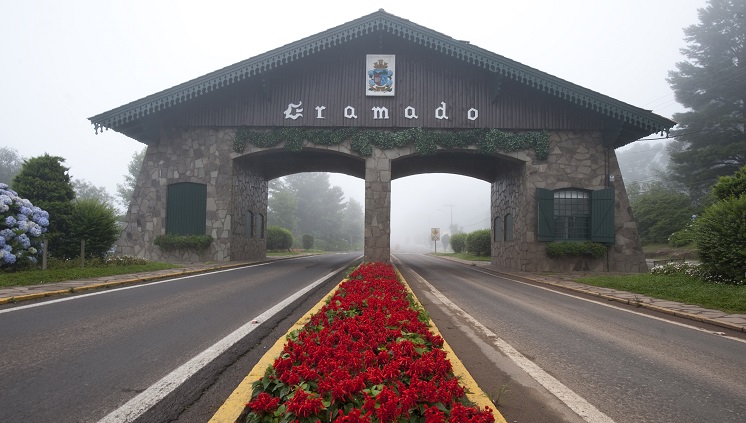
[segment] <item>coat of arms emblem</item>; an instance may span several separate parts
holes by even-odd
[[[367,55],[367,95],[372,96],[393,96],[395,92],[394,80],[395,59],[395,55]]]

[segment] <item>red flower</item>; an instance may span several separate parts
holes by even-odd
[[[286,403],[288,411],[299,417],[309,417],[318,414],[324,408],[322,399],[316,395],[307,393],[304,389],[298,388],[292,398]]]
[[[277,410],[282,403],[295,421],[336,421],[344,423],[388,423],[408,419],[413,412],[416,416],[422,410],[426,423],[492,423],[494,419],[491,411],[463,405],[464,391],[452,374],[452,368],[442,348],[444,339],[433,334],[419,318],[419,313],[410,306],[409,297],[390,264],[367,263],[358,267],[333,295],[327,304],[299,331],[285,344],[281,357],[275,360],[268,379],[254,385],[255,389],[264,390],[247,405],[261,423],[269,423],[277,417],[267,413]],[[433,403],[452,404],[444,408],[433,407]],[[323,404],[333,404],[328,410]]]
[[[370,423],[370,412],[361,415],[362,411],[359,409],[352,409],[349,414],[345,415],[343,410],[340,410],[339,416],[333,420],[334,423]]]
[[[426,408],[424,413],[425,417],[425,423],[445,423],[446,419],[445,413],[444,413],[434,406]]]
[[[272,396],[266,393],[262,392],[249,402],[246,406],[250,408],[253,412],[261,414],[262,413],[272,412],[276,410],[280,402],[280,398]]]

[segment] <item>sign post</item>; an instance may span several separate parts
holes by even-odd
[[[435,251],[433,252],[437,253],[437,241],[441,240],[440,239],[440,229],[438,228],[431,228],[431,240],[435,242]]]

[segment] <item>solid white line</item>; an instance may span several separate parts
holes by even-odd
[[[486,337],[490,339],[500,352],[509,358],[517,365],[588,423],[615,423],[612,419],[602,412],[523,355],[518,351],[446,297],[437,289],[409,267],[410,272],[423,284],[429,289],[431,293],[445,305],[481,332]]]
[[[262,323],[288,306],[294,301],[317,286],[336,273],[346,268],[347,264],[331,272],[297,292],[251,320],[247,323],[193,358],[130,400],[122,406],[101,419],[98,423],[109,423],[132,422],[168,395],[197,372],[254,330]]]
[[[100,291],[68,297],[59,298],[37,303],[19,306],[0,310],[0,314],[53,304],[63,302],[77,300],[92,296],[106,294],[125,290],[142,288],[160,284],[172,282],[192,278],[201,277],[207,274],[212,274],[235,271],[244,269],[272,264],[278,262],[265,262],[256,264],[233,268],[213,271],[207,273],[203,273],[172,278],[146,283],[142,283],[134,285],[116,288],[108,289]],[[305,258],[313,256],[305,256],[283,260],[285,261]]]
[[[548,287],[540,286],[533,284],[488,272],[480,269],[471,268],[471,270],[494,277],[508,280],[528,286],[579,300],[614,309],[620,311],[678,326],[717,336],[717,337],[742,343],[746,343],[746,339],[742,339],[726,335],[722,332],[705,329],[685,323],[679,322],[656,316],[642,313],[634,310],[630,310],[611,303],[604,299],[584,298],[572,294],[559,291]],[[561,286],[556,288],[562,288]]]

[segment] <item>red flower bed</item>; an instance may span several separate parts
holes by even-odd
[[[357,268],[339,288],[324,307],[299,331],[291,332],[282,353],[266,371],[264,377],[254,383],[247,423],[330,422],[410,422],[491,423],[495,419],[489,408],[479,409],[469,403],[461,386],[453,375],[451,365],[442,348],[444,339],[428,330],[428,318],[404,287],[390,264],[368,263]]]

